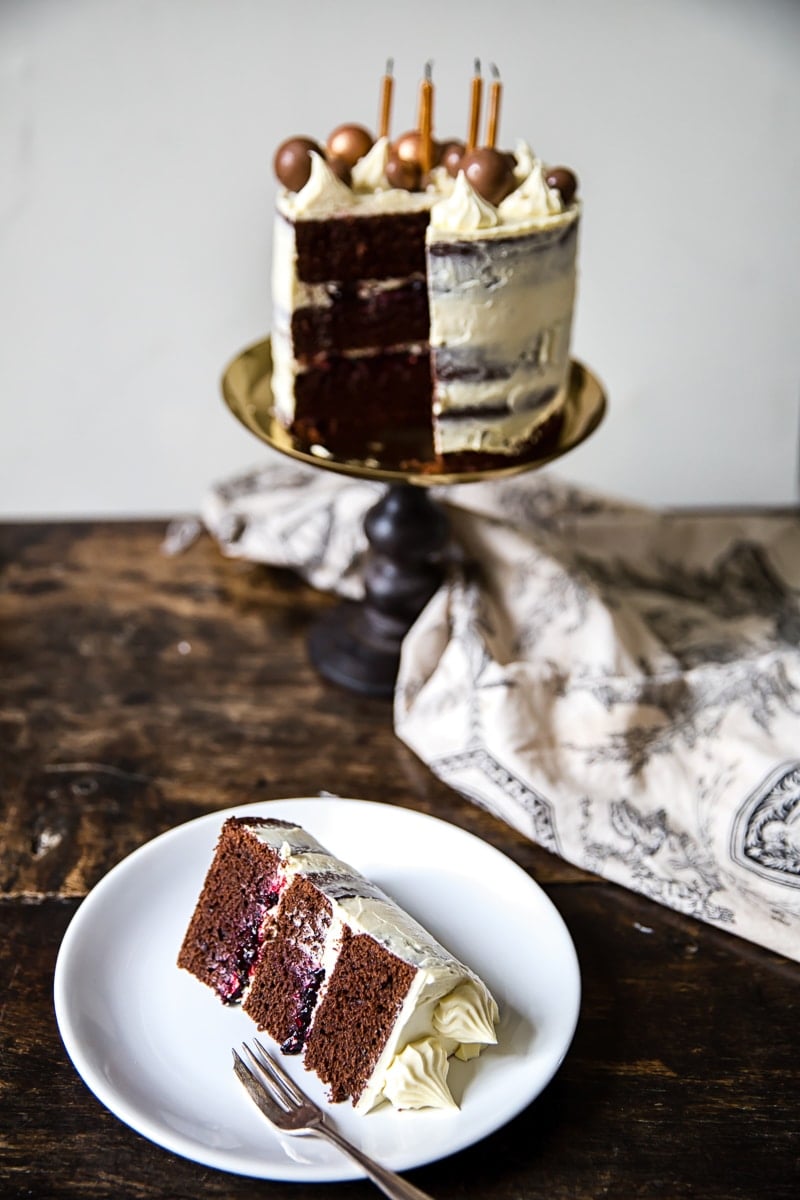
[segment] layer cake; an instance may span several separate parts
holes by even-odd
[[[568,391],[580,209],[574,176],[564,168],[547,168],[523,142],[511,153],[483,151],[464,155],[454,167],[434,166],[417,190],[392,185],[393,147],[386,137],[377,139],[341,178],[342,170],[320,147],[306,149],[307,169],[296,174],[278,196],[274,230],[272,355],[274,400],[278,419],[316,453],[388,461],[416,451],[446,465],[504,462],[540,449],[558,436]],[[500,187],[485,186],[485,172],[468,170],[481,152],[505,175]]]

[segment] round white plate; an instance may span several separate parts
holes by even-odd
[[[485,981],[500,1004],[499,1043],[468,1064],[453,1060],[449,1080],[460,1111],[397,1112],[386,1106],[358,1116],[348,1103],[329,1106],[342,1132],[378,1160],[401,1171],[456,1153],[503,1125],[538,1095],[560,1066],[573,1036],[580,1004],[580,977],[575,949],[564,923],[545,893],[514,862],[482,840],[441,820],[405,809],[366,801],[326,797],[281,800],[243,806],[191,820],[144,845],[110,871],[83,901],[64,936],[56,966],[54,988],[57,1022],[72,1063],[97,1098],[124,1123],[162,1147],[201,1164],[244,1175],[278,1180],[333,1181],[360,1177],[360,1169],[322,1139],[281,1139],[258,1111],[233,1073],[231,1049],[257,1033],[253,1022],[238,1009],[223,1006],[214,993],[176,965],[177,954],[205,876],[223,820],[230,815],[260,814],[297,820],[333,852],[379,884]],[[314,1098],[326,1104],[322,1086],[292,1058],[283,1060]]]

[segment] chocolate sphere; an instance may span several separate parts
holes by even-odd
[[[346,160],[340,157],[333,157],[329,155],[327,159],[327,164],[333,172],[341,181],[349,186],[351,182],[351,166]]]
[[[335,158],[341,160],[351,167],[371,149],[374,140],[370,132],[362,126],[355,124],[345,124],[336,128],[329,136],[326,145],[327,154],[329,158]]]
[[[480,196],[493,205],[497,205],[516,187],[512,168],[507,155],[503,152],[492,148],[484,147],[467,152],[461,159],[460,169],[464,171],[469,182]]]
[[[420,190],[422,182],[422,169],[419,161],[411,161],[401,158],[399,154],[394,150],[389,153],[386,164],[385,171],[386,177],[391,187],[411,191]]]
[[[577,192],[578,186],[578,181],[576,176],[569,168],[559,166],[548,169],[545,177],[547,185],[559,191],[565,208],[571,204]]]
[[[422,164],[422,139],[418,130],[412,130],[405,133],[395,140],[392,146],[392,151],[404,162]]]
[[[308,181],[311,170],[310,152],[315,151],[323,156],[322,148],[314,141],[308,138],[298,136],[287,139],[278,147],[273,160],[274,171],[280,182],[290,191],[299,191]]]
[[[443,166],[451,177],[456,178],[460,166],[461,160],[465,152],[465,147],[464,143],[456,140],[453,140],[441,145],[436,163]]]

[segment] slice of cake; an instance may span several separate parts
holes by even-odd
[[[276,154],[276,169],[284,187],[277,199],[273,263],[272,387],[276,414],[304,445],[319,453],[399,463],[410,448],[450,469],[507,463],[517,456],[539,452],[558,437],[568,394],[580,207],[575,176],[565,168],[547,168],[523,142],[511,153],[487,147],[453,153],[454,143],[433,146],[435,167],[423,173],[414,159],[397,157],[408,144],[366,135],[352,141],[358,156],[345,163],[308,139],[289,139]]]
[[[496,1041],[497,1005],[483,982],[375,885],[327,851],[301,827],[278,819],[231,817],[225,822],[177,962],[214,990],[225,1004],[241,1003],[258,1026],[278,1042],[284,1054],[302,1054],[304,1064],[326,1084],[332,1101],[350,1100],[363,1113],[385,1100],[400,1108],[454,1106],[446,1080],[451,1055],[468,1060]]]

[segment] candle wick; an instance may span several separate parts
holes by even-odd
[[[425,69],[424,71],[426,82],[430,83],[432,78],[432,70],[433,64],[432,60],[428,60],[425,65]]]
[[[495,63],[490,63],[490,69],[493,77],[497,82],[500,78],[500,72]]]
[[[389,77],[393,76],[394,60],[391,56],[386,61],[385,75]]]
[[[479,78],[481,74],[481,62],[479,58],[475,58],[474,63],[474,75]]]

